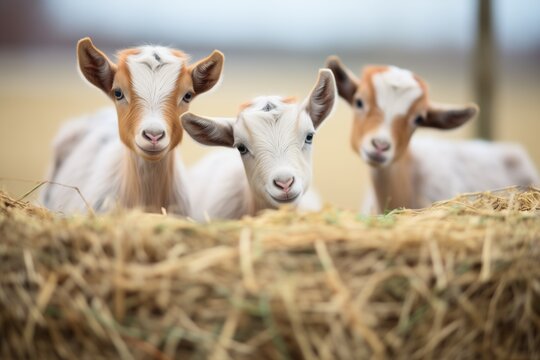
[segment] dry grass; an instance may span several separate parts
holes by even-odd
[[[301,215],[287,209],[233,222],[215,222],[203,225],[180,219],[137,212],[120,212],[106,216],[62,217],[0,193],[0,358],[33,358],[98,359],[102,358],[255,359],[300,358],[310,359],[391,358],[417,359],[432,358],[540,358],[540,191],[536,189],[513,189],[499,192],[465,195],[420,211],[401,210],[379,217],[365,217],[330,207],[319,213]]]

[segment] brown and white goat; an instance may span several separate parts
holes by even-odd
[[[180,121],[180,115],[188,110],[190,101],[198,95],[211,89],[219,80],[224,59],[220,51],[215,51],[208,57],[192,65],[188,65],[188,57],[181,51],[159,46],[144,46],[120,51],[117,56],[118,62],[114,63],[101,51],[95,47],[88,37],[79,41],[77,48],[78,65],[82,74],[89,82],[103,91],[114,103],[116,110],[110,109],[69,122],[60,131],[54,145],[54,161],[50,178],[54,182],[77,187],[95,210],[104,211],[117,204],[128,208],[139,207],[151,212],[160,212],[162,207],[175,214],[186,215],[190,214],[190,204],[187,191],[184,171],[179,155],[174,150],[182,138],[183,131]],[[85,210],[84,204],[75,192],[59,186],[49,185],[43,192],[42,200],[45,206],[55,210],[68,212]]]
[[[371,176],[377,204],[367,204],[365,210],[379,212],[400,207],[415,208],[425,207],[435,201],[451,198],[459,193],[490,190],[513,185],[525,185],[538,184],[540,178],[526,152],[518,144],[494,143],[479,140],[467,141],[452,141],[411,137],[418,127],[428,127],[446,130],[458,127],[474,117],[478,110],[476,105],[453,106],[432,103],[429,99],[426,84],[421,78],[409,71],[392,66],[369,66],[364,68],[360,80],[335,57],[327,59],[327,67],[331,69],[335,76],[339,94],[353,108],[354,116],[351,137],[352,149],[371,166]]]
[[[193,217],[198,220],[205,220],[205,214],[211,218],[232,219],[254,214],[264,209],[274,209],[284,204],[291,204],[305,210],[316,210],[319,206],[317,196],[308,190],[312,175],[312,144],[316,130],[331,113],[337,96],[335,81],[331,71],[325,69],[320,71],[315,87],[305,101],[299,104],[292,99],[275,96],[265,96],[259,97],[244,105],[236,119],[209,119],[189,113],[182,115],[183,127],[197,141],[206,145],[215,145],[236,148],[236,150],[225,149],[207,156],[190,171],[193,206]]]

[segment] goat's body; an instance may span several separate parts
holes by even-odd
[[[238,219],[246,215],[254,215],[258,212],[272,207],[263,201],[259,201],[250,188],[242,160],[236,149],[224,149],[212,153],[206,156],[188,171],[190,189],[192,197],[193,210],[192,215],[195,220],[202,221],[209,219]],[[308,190],[302,197],[299,208],[303,210],[316,210],[320,208],[318,196],[314,193]]]
[[[78,118],[68,122],[61,129],[54,143],[53,167],[49,174],[49,180],[62,184],[77,187],[93,209],[100,212],[108,210],[118,204],[128,207],[140,207],[149,211],[158,212],[162,206],[172,213],[188,215],[190,208],[183,176],[184,171],[179,157],[173,150],[161,160],[151,162],[142,159],[132,154],[119,139],[115,109],[106,109],[89,116]],[[86,212],[86,206],[76,191],[59,185],[46,185],[41,200],[45,206],[56,211],[67,212]]]
[[[448,199],[462,193],[492,190],[514,185],[538,185],[540,182],[538,174],[526,151],[519,145],[510,143],[492,143],[480,140],[464,141],[452,141],[440,139],[416,137],[411,140],[408,153],[391,165],[383,168],[372,168],[371,172],[375,196],[369,196],[364,209],[382,211],[399,207],[420,208],[428,206],[433,202]]]
[[[217,218],[226,219],[232,219],[239,218],[246,214],[253,214],[254,210],[251,205],[252,201],[244,168],[237,150],[233,149],[224,149],[212,153],[206,156],[194,166],[188,170],[188,175],[191,193],[191,201],[193,205],[192,217],[197,220],[201,221],[207,218],[213,219]]]

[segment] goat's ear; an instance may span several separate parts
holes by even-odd
[[[214,119],[204,118],[189,112],[183,114],[181,117],[183,127],[193,139],[202,144],[213,146],[223,146],[232,147],[234,143],[233,126],[233,120],[224,118]]]
[[[332,72],[328,69],[320,69],[319,72],[317,81],[308,98],[305,102],[305,108],[313,123],[315,129],[319,127],[322,122],[327,118],[334,108],[335,102],[337,96],[336,89],[336,84]]]
[[[350,104],[354,103],[353,102],[355,92],[356,93],[358,85],[358,80],[351,71],[342,64],[338,56],[330,56],[326,62],[326,67],[330,69],[334,75],[339,95],[344,99]]]
[[[77,57],[80,70],[83,76],[92,84],[99,88],[110,96],[113,82],[116,71],[116,65],[110,61],[105,54],[94,46],[90,38],[87,37],[80,40],[77,45]]]
[[[453,105],[432,103],[429,107],[425,118],[419,118],[417,122],[418,126],[430,127],[442,129],[451,129],[459,127],[475,116],[478,112],[479,108],[476,104],[461,105]]]
[[[224,61],[224,56],[219,50],[214,50],[211,55],[201,60],[192,66],[192,71],[191,75],[193,84],[193,89],[197,95],[205,92],[214,87],[219,80],[221,75]]]

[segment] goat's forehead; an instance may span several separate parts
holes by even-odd
[[[404,89],[408,88],[419,87],[419,84],[414,75],[410,70],[403,69],[395,66],[388,66],[384,68],[384,69],[373,74],[373,77],[379,78],[383,80],[386,84],[393,87],[397,89]]]
[[[161,104],[175,91],[182,68],[186,59],[181,52],[166,47],[158,46],[142,46],[120,55],[127,66],[133,92],[148,105],[155,109]]]
[[[159,67],[170,64],[183,64],[186,56],[181,52],[177,50],[162,46],[146,45],[124,51],[123,57],[129,66],[136,65],[143,65],[154,71],[158,69]]]
[[[289,133],[294,134],[294,129],[299,127],[299,123],[302,119],[299,113],[299,108],[298,104],[283,102],[281,97],[276,96],[274,97],[259,97],[251,101],[239,114],[236,123],[239,128],[244,129],[250,134],[263,134],[277,130],[285,134]]]
[[[389,66],[384,69],[373,73],[370,78],[376,104],[382,111],[389,111],[396,115],[402,115],[406,113],[416,100],[424,94],[424,90],[411,71],[392,66]]]
[[[297,106],[291,100],[291,98],[284,98],[280,96],[259,96],[244,104],[241,108],[241,113],[252,112],[260,112],[281,111],[287,108],[292,108]]]
[[[282,97],[276,96],[265,96],[256,98],[246,105],[240,113],[238,118],[248,127],[255,126],[261,123],[265,123],[270,125],[297,121],[296,120],[298,113],[298,105],[284,102]]]

